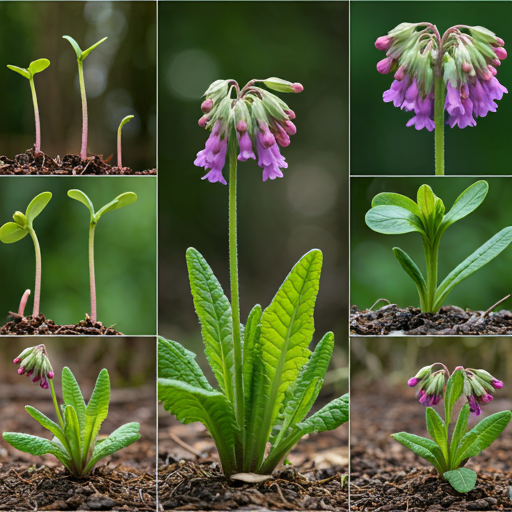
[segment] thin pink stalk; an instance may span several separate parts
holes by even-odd
[[[41,151],[41,138],[40,121],[38,105],[37,99],[34,82],[33,77],[30,80],[30,85],[32,94],[34,109],[35,121],[36,135],[35,150],[35,154],[39,154]]]
[[[83,121],[82,128],[82,132],[81,149],[80,156],[83,161],[87,158],[87,150],[88,128],[87,98],[86,97],[85,84],[83,70],[83,62],[79,60],[78,64],[79,72],[79,79],[81,95],[82,103],[82,117]]]
[[[118,168],[122,168],[122,158],[121,139],[121,125],[118,130],[117,141],[117,166]]]
[[[94,325],[97,321],[97,311],[96,292],[95,279],[94,256],[94,235],[95,225],[91,225],[89,233],[89,265],[90,283],[91,305],[91,321]]]
[[[31,290],[27,289],[24,293],[19,304],[18,315],[22,317],[24,316],[24,312],[26,304],[28,300],[29,294],[30,296]]]

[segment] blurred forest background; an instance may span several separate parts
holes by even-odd
[[[123,192],[134,191],[138,197],[136,202],[124,208],[107,213],[99,220],[95,235],[95,264],[98,310],[98,319],[106,325],[113,325],[124,334],[141,335],[156,334],[156,178],[140,177],[82,177],[78,179],[71,177],[50,178],[46,177],[10,177],[2,179],[0,190],[0,225],[12,220],[13,213],[18,210],[24,212],[32,199],[41,192],[51,191],[53,198],[33,223],[41,247],[42,269],[41,313],[59,324],[73,324],[84,318],[86,312],[90,312],[90,301],[88,259],[88,238],[90,214],[85,206],[67,196],[68,189],[78,188],[87,194],[93,203],[96,211]],[[13,244],[0,244],[0,311],[1,325],[7,318],[8,311],[16,311],[23,292],[28,288],[34,292],[35,256],[32,239],[28,236]],[[33,300],[31,295],[25,311],[31,315]]]
[[[382,75],[376,71],[376,63],[385,57],[385,52],[379,51],[374,46],[375,40],[403,22],[430,22],[436,25],[441,34],[455,24],[480,25],[494,32],[508,43],[509,54],[512,41],[512,3],[500,3],[499,15],[485,1],[465,2],[463,10],[459,1],[427,2],[356,2],[351,5],[351,175],[434,175],[434,133],[426,130],[417,131],[412,127],[406,127],[406,123],[413,115],[382,101],[382,94],[390,87],[393,80],[392,74]],[[472,175],[511,174],[512,148],[510,141],[511,134],[512,100],[511,94],[506,94],[498,103],[497,111],[477,120],[477,126],[464,129],[445,127],[446,174]],[[497,78],[512,94],[512,64],[509,57],[499,68]]]
[[[137,171],[156,167],[156,2],[63,2],[0,2],[0,86],[2,91],[0,105],[0,155],[12,157],[33,146],[35,139],[34,114],[29,82],[21,76],[7,69],[6,64],[27,68],[30,62],[40,58],[48,58],[51,63],[49,68],[35,76],[41,122],[42,150],[53,157],[79,153],[82,127],[82,115],[76,55],[68,41],[62,39],[62,35],[71,35],[84,50],[105,36],[109,38],[90,54],[84,62],[85,83],[88,101],[89,129],[88,149],[90,154],[101,154],[106,158],[116,153],[116,134],[120,121],[128,114],[136,117],[123,128],[123,163]]]
[[[184,251],[191,246],[197,248],[207,260],[229,296],[228,261],[228,187],[201,181],[204,171],[193,164],[196,155],[204,146],[209,133],[198,127],[201,97],[212,82],[220,78],[234,78],[242,86],[251,79],[275,76],[304,85],[302,94],[278,94],[296,113],[297,133],[283,153],[289,164],[282,179],[262,183],[262,169],[253,161],[239,164],[239,240],[241,317],[244,324],[252,306],[257,303],[267,306],[293,266],[305,252],[317,247],[324,252],[324,265],[315,315],[316,325],[315,344],[326,331],[333,330],[339,340],[334,365],[340,367],[347,365],[346,343],[347,323],[347,254],[348,96],[348,2],[162,2],[159,6],[159,109],[159,206],[160,334],[176,340],[199,355],[200,364],[205,367],[199,324],[195,315],[188,280]]]
[[[419,307],[419,299],[416,287],[411,279],[401,267],[392,251],[393,247],[400,247],[412,258],[425,276],[425,262],[422,239],[420,233],[411,233],[400,235],[385,235],[374,232],[365,224],[365,215],[370,208],[373,197],[380,192],[393,192],[405,195],[415,200],[418,188],[425,183],[431,186],[435,194],[443,200],[448,212],[455,200],[468,187],[478,178],[447,177],[441,178],[364,178],[358,177],[351,180],[351,304],[363,309],[371,307],[377,299],[384,297],[400,307],[414,306]],[[438,285],[458,265],[503,228],[512,225],[512,217],[506,205],[510,204],[511,184],[509,178],[488,178],[489,192],[483,203],[472,213],[448,228],[440,243]],[[448,297],[444,304],[484,311],[512,291],[512,281],[509,264],[512,260],[512,247],[508,247],[502,253],[455,288]],[[512,298],[497,308],[512,309]]]

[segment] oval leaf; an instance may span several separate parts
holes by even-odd
[[[133,192],[127,192],[118,196],[112,201],[103,207],[95,214],[94,218],[96,223],[102,215],[107,212],[127,206],[133,203],[137,200],[137,195]]]
[[[404,208],[414,214],[418,216],[420,215],[420,210],[417,204],[413,200],[406,196],[400,194],[384,192],[385,193],[380,193],[375,196],[372,201],[372,207],[388,205],[389,206],[396,206]]]
[[[0,229],[0,241],[7,244],[13,243],[22,239],[28,234],[27,230],[22,228],[17,224],[13,222],[10,222],[3,225]]]
[[[387,206],[383,205],[374,207],[367,212],[365,219],[367,225],[373,230],[379,233],[386,234],[403,234],[416,231],[424,234],[424,232],[420,218],[404,208],[396,206]]]
[[[11,65],[7,65],[8,68],[18,73],[24,77],[30,80],[31,79],[31,75],[29,71],[26,69]]]
[[[78,44],[72,37],[65,35],[64,34],[63,38],[69,41],[73,48],[76,54],[78,60],[79,59],[80,60],[82,55],[82,51]]]
[[[44,70],[50,66],[50,61],[47,59],[43,58],[37,60],[30,63],[28,70],[29,71],[31,75],[33,75],[40,72]]]
[[[91,201],[85,193],[77,189],[72,189],[68,191],[68,196],[80,202],[86,206],[89,210],[91,214],[91,219],[93,218],[95,214],[93,205]]]
[[[475,183],[469,187],[459,196],[450,210],[445,216],[443,220],[443,228],[445,229],[452,224],[470,214],[483,202],[488,192],[488,183],[482,180]]]
[[[423,303],[425,297],[427,285],[425,280],[420,270],[412,259],[402,249],[395,247],[397,248],[393,248],[393,252],[402,267],[413,280],[417,287],[421,302]]]
[[[467,493],[475,487],[477,476],[475,472],[470,469],[466,468],[458,468],[458,469],[450,471],[444,473],[443,476],[452,486],[455,490],[461,493]]]
[[[43,192],[37,196],[32,200],[27,208],[26,213],[27,221],[30,226],[34,220],[42,211],[50,201],[52,197],[52,192]]]

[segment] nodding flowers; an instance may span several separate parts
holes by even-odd
[[[229,143],[238,144],[239,151],[238,162],[257,158],[258,164],[263,170],[263,181],[284,176],[281,169],[288,166],[278,146],[285,147],[290,144],[290,136],[296,134],[296,127],[292,121],[297,116],[279,97],[260,87],[254,86],[258,82],[262,82],[270,89],[280,92],[302,93],[303,87],[300,83],[292,83],[275,77],[263,80],[251,80],[241,90],[236,80],[218,80],[212,83],[206,92],[201,108],[204,114],[199,120],[198,125],[211,131],[204,149],[198,153],[194,164],[208,171],[202,179],[227,184],[222,172],[225,164]],[[231,97],[234,90],[237,97]]]
[[[18,371],[18,375],[26,375],[31,381],[35,383],[39,382],[41,388],[46,389],[50,388],[49,380],[54,378],[54,373],[44,344],[39,345],[34,347],[30,347],[26,349],[17,357],[12,362],[19,365]]]

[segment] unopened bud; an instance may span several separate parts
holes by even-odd
[[[492,385],[495,389],[499,389],[503,388],[503,382],[496,379],[494,379],[492,383]]]
[[[202,116],[198,121],[198,125],[203,128],[205,127],[208,121],[208,116]]]
[[[25,228],[27,225],[27,221],[26,217],[22,212],[16,211],[13,216],[13,219],[17,225],[18,224],[20,227]]]
[[[408,386],[413,387],[417,385],[419,383],[420,379],[413,377],[414,378],[410,378],[408,382]]]
[[[496,37],[496,44],[501,47],[503,47],[505,45],[505,41],[501,38],[500,37]]]
[[[390,37],[386,35],[387,36],[382,36],[378,38],[375,42],[375,47],[379,50],[383,51],[387,51],[392,46],[393,42],[393,38]]]
[[[406,67],[402,65],[399,68],[394,75],[394,79],[399,81],[403,80],[403,79],[405,75]]]
[[[54,378],[54,372],[52,371],[50,371],[47,376],[50,379]]]
[[[205,113],[209,113],[212,109],[213,105],[213,101],[211,98],[207,98],[201,105],[201,110]]]
[[[470,63],[466,62],[463,62],[462,67],[461,65],[462,70],[466,73],[470,73],[472,71],[473,67]]]
[[[296,118],[296,113],[295,115],[294,111],[287,109],[289,110],[284,110],[285,114],[292,120]]]
[[[247,123],[243,120],[242,120],[238,122],[236,126],[236,130],[241,134],[245,133],[247,130]]]
[[[503,60],[506,59],[507,55],[507,51],[502,47],[496,47],[495,49],[494,47],[494,52],[499,60]]]
[[[294,83],[292,86],[294,92],[299,93],[303,91],[304,89],[304,87],[299,83]]]
[[[496,59],[491,60],[490,64],[494,66],[495,67],[499,66],[501,65],[501,61],[500,60],[496,58]]]
[[[287,134],[289,135],[293,135],[295,134],[297,130],[295,124],[290,121],[286,121],[283,123],[283,127]]]
[[[388,74],[390,70],[393,63],[393,59],[388,57],[384,59],[383,59],[377,63],[377,71],[382,74]]]
[[[497,71],[496,68],[491,65],[488,65],[488,69],[494,77],[495,76],[497,75]]]

